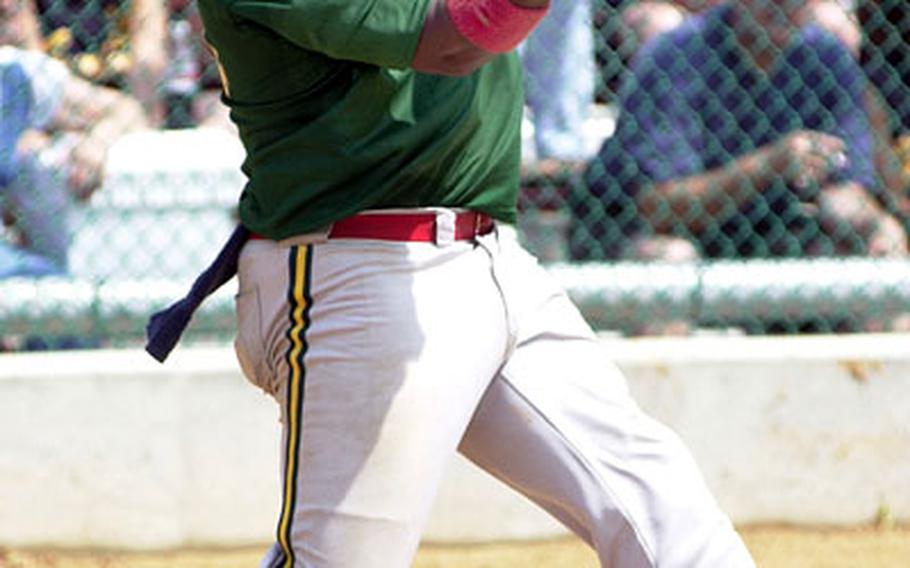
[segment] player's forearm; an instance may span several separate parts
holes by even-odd
[[[723,220],[756,194],[766,189],[777,178],[766,151],[759,150],[725,165],[700,174],[658,183],[643,191],[638,198],[640,212],[658,232],[667,232],[681,222],[688,231],[699,232],[709,225]]]
[[[430,6],[412,65],[418,71],[446,75],[467,75],[498,54],[512,49],[527,36],[546,11],[550,0],[435,0]]]

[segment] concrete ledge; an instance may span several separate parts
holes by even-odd
[[[907,420],[906,398],[910,383],[910,335],[870,335],[829,337],[829,336],[680,339],[617,342],[609,344],[628,375],[633,393],[647,411],[679,432],[692,449],[709,482],[727,512],[739,523],[776,522],[847,525],[872,521],[880,507],[887,507],[898,520],[910,520],[910,424]]]
[[[271,541],[278,508],[278,424],[275,403],[242,380],[229,347],[179,349],[163,367],[141,352],[132,350],[2,355],[0,363],[0,544],[161,548],[198,544],[230,545]],[[738,523],[779,522],[848,525],[869,522],[884,505],[898,521],[910,521],[910,424],[906,419],[906,394],[910,389],[910,335],[871,336],[604,340],[604,345],[624,369],[640,405],[679,432],[692,449],[720,503]],[[544,537],[564,533],[563,529],[531,505],[457,459],[442,489],[426,534],[427,540],[454,541]]]

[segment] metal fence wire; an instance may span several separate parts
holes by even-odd
[[[526,73],[519,230],[525,243],[561,282],[595,328],[629,334],[693,333],[714,330],[742,333],[822,333],[902,330],[910,327],[910,267],[907,256],[910,221],[910,4],[904,0],[812,0],[678,1],[552,0],[549,16],[518,50]],[[0,241],[0,350],[126,345],[140,342],[146,315],[180,295],[215,252],[236,221],[233,208],[245,182],[239,167],[244,155],[220,98],[220,78],[202,38],[202,25],[194,3],[187,0],[24,0],[2,3],[0,27],[0,174],[3,232]],[[212,299],[190,329],[190,338],[223,341],[234,333],[230,293]]]

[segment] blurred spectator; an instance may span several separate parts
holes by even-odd
[[[172,58],[167,73],[168,83],[171,87],[165,89],[170,93],[169,118],[170,125],[177,127],[195,126],[217,128],[236,133],[236,127],[229,117],[229,108],[221,101],[222,89],[218,67],[209,47],[205,42],[202,21],[196,3],[189,0],[169,0],[169,42]]]
[[[642,45],[653,38],[678,26],[688,16],[720,4],[724,0],[646,0],[642,1],[620,0],[607,0],[600,3],[599,9],[595,11],[594,24],[600,35],[597,63],[604,83],[598,95],[600,100],[611,100],[635,54]],[[862,33],[847,8],[841,5],[845,1],[852,4],[852,0],[810,0],[806,2],[798,2],[794,0],[791,4],[794,8],[797,20],[802,24],[815,23],[835,34],[858,57]]]
[[[875,135],[875,156],[876,172],[886,193],[880,194],[880,199],[906,218],[910,218],[910,163],[905,156],[910,145],[910,67],[903,62],[910,60],[910,3],[900,0],[811,0],[803,3],[792,2],[795,19],[801,25],[815,24],[831,33],[841,41],[856,58],[861,60],[871,82],[866,91],[865,104]],[[607,56],[618,56],[628,65],[638,47],[655,36],[674,28],[687,16],[720,3],[720,0],[688,0],[648,1],[630,3],[624,8],[611,33],[605,37]],[[609,81],[610,92],[615,91],[625,67],[614,64],[602,72]],[[604,62],[605,55],[599,53],[599,61]]]
[[[652,0],[637,1],[627,0],[602,0],[594,14],[594,26],[599,37],[596,61],[602,82],[597,93],[598,100],[602,102],[614,102],[617,91],[627,70],[640,47],[654,37],[678,26],[686,16],[700,9],[702,2],[692,2]]]
[[[161,0],[0,0],[6,23],[0,31],[0,44],[13,45],[30,50],[41,50],[67,63],[76,74],[96,84],[117,88],[129,93],[141,102],[151,121],[156,124],[163,120],[164,110],[158,90],[168,61],[166,27],[167,10]]]
[[[594,54],[594,39],[591,27],[591,6],[589,0],[554,2],[549,12],[520,48],[526,76],[526,98],[534,128],[534,138],[537,162],[544,172],[558,169],[561,163],[583,163],[594,153],[588,149],[584,129],[585,122],[594,99],[595,77]]]
[[[6,186],[16,175],[15,148],[21,135],[27,126],[27,120],[31,107],[28,79],[22,67],[17,62],[0,60],[0,187]],[[53,263],[39,255],[33,254],[0,241],[0,277],[23,274],[38,275],[52,274],[58,270]],[[0,347],[0,352],[7,350]]]
[[[522,187],[519,203],[523,241],[544,262],[563,260],[568,254],[565,245],[569,220],[564,204],[569,185],[596,151],[596,144],[592,147],[586,129],[591,107],[594,103],[595,79],[594,37],[591,25],[591,0],[567,2],[553,2],[547,15],[519,48],[525,74],[525,93],[529,119],[533,127],[533,140],[523,148]]]
[[[910,217],[910,4],[905,0],[858,0],[856,10],[856,16],[866,41],[862,44],[861,61],[868,77],[875,88],[870,95],[870,112],[872,122],[878,136],[877,168],[885,186],[895,199],[897,208],[906,216]]]
[[[862,60],[868,75],[884,96],[893,114],[891,128],[894,133],[910,133],[910,62],[910,4],[904,0],[858,0],[856,12],[859,23],[867,40],[863,46]]]
[[[627,7],[623,12],[622,20],[630,32],[631,49],[635,50],[648,41],[660,34],[670,30],[678,26],[686,16],[701,9],[701,6],[695,7],[689,5],[683,6],[684,2],[675,2],[653,1],[646,0],[641,2],[636,2]]]
[[[75,201],[87,199],[101,185],[106,154],[111,145],[124,133],[145,125],[144,113],[137,102],[114,89],[94,85],[76,76],[62,63],[40,52],[0,46],[0,64],[3,70],[3,98],[0,108],[2,128],[0,155],[0,192],[4,217],[11,237],[0,245],[0,276],[25,275],[40,275],[66,272],[67,254],[71,236],[70,213]]]
[[[237,134],[237,128],[230,119],[228,107],[221,100],[222,91],[221,80],[217,64],[211,50],[205,40],[201,17],[196,3],[189,0],[169,0],[169,34],[172,60],[167,73],[169,82],[175,80],[177,88],[170,91],[191,91],[191,97],[178,95],[179,104],[171,105],[170,117],[171,123],[186,126],[199,126],[207,128],[218,128]],[[192,77],[192,83],[184,80],[187,76]]]
[[[70,63],[77,74],[95,83],[118,88],[136,97],[143,105],[152,124],[169,128],[182,128],[196,126],[217,126],[233,131],[227,109],[220,101],[220,80],[213,60],[203,40],[202,24],[195,3],[188,0],[0,0],[0,7],[8,16],[0,29],[0,43],[41,50]]]
[[[873,136],[864,106],[865,81],[861,70],[845,45],[815,25],[800,27],[804,12],[785,0],[749,0],[726,3],[688,18],[681,25],[644,45],[633,62],[621,96],[621,111],[616,131],[587,169],[587,183],[597,200],[586,194],[572,198],[577,221],[572,239],[573,255],[584,258],[649,257],[686,257],[696,253],[712,257],[748,257],[838,254],[905,255],[908,239],[899,222],[872,197],[877,188],[873,160]]]

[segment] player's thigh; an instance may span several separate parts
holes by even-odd
[[[305,566],[407,566],[419,542],[420,533],[444,470],[486,386],[498,370],[505,347],[505,317],[498,291],[490,280],[487,254],[465,246],[442,252],[426,246],[367,245],[358,250],[355,245],[318,245],[289,252],[287,290],[263,291],[259,301],[267,308],[260,327],[265,335],[266,375],[274,378],[263,385],[280,402],[284,427],[283,504],[278,540]]]
[[[498,377],[489,388],[460,446],[462,453],[542,506],[593,546],[605,566],[751,566],[747,552],[725,516],[719,511],[687,449],[674,433],[642,412],[629,394],[624,377],[564,296],[554,296],[540,305],[535,316],[523,318],[534,326],[520,334],[523,338]]]
[[[632,467],[619,459],[605,456],[612,446],[623,446],[632,433],[627,426],[638,412],[628,399],[622,379],[605,360],[599,382],[585,387],[567,376],[590,358],[584,351],[568,347],[555,360],[543,357],[526,358],[520,369],[513,367],[510,373],[497,377],[486,392],[459,448],[463,454],[484,469],[530,498],[600,552],[608,546],[617,566],[650,566],[651,551],[640,533],[639,520],[630,512],[622,482],[608,478],[621,478],[625,469],[631,474]],[[528,371],[525,365],[539,364],[540,380],[528,380],[512,373]]]

